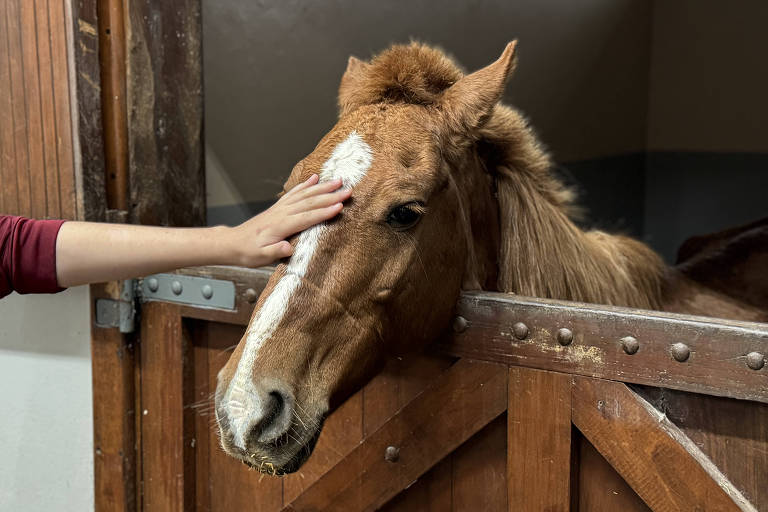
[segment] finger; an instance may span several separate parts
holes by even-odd
[[[307,211],[313,210],[330,206],[336,203],[340,203],[348,199],[351,194],[351,190],[347,189],[343,189],[335,192],[322,194],[308,197],[290,204],[290,207],[285,210],[291,214],[295,214]]]
[[[290,234],[297,233],[326,220],[333,218],[343,209],[342,203],[336,203],[326,207],[291,215],[286,225],[286,231],[290,230]]]
[[[331,180],[307,187],[292,195],[290,202],[293,203],[297,202],[306,198],[321,194],[332,192],[339,189],[342,185],[342,180],[337,178]]]
[[[298,192],[314,185],[319,182],[319,177],[317,174],[313,173],[308,179],[297,185],[287,192],[284,197],[287,197],[293,195]]]
[[[293,246],[287,241],[284,240],[262,248],[262,252],[265,258],[271,263],[277,260],[291,256],[293,252]]]

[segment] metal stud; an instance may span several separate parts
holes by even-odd
[[[573,334],[571,330],[566,328],[560,328],[557,333],[557,340],[561,345],[566,346],[570,344],[573,340]]]
[[[682,343],[676,343],[671,346],[671,353],[674,359],[680,362],[684,362],[689,358],[690,354],[690,349],[686,344]]]
[[[639,348],[639,343],[636,338],[630,336],[626,336],[620,340],[624,351],[626,354],[631,355],[635,354]]]
[[[765,364],[765,357],[762,353],[756,352],[750,352],[746,357],[747,361],[747,365],[750,369],[754,370],[758,370],[762,369]]]
[[[513,325],[513,333],[515,337],[519,340],[523,340],[527,337],[529,333],[529,329],[523,322],[518,322]]]
[[[384,454],[385,461],[392,463],[396,462],[399,458],[399,448],[392,446],[388,446],[385,451],[385,456]]]
[[[213,289],[210,285],[206,284],[201,287],[201,292],[202,296],[206,299],[210,299],[212,298],[214,293]]]
[[[147,285],[148,289],[152,292],[157,292],[159,288],[159,283],[157,279],[153,277],[147,280]]]
[[[468,325],[467,321],[464,317],[459,315],[455,317],[453,323],[452,327],[454,332],[459,333],[463,333],[466,329]]]
[[[244,293],[244,297],[247,302],[252,304],[255,303],[258,298],[258,293],[252,288],[247,288]]]
[[[172,292],[176,295],[180,295],[183,291],[183,287],[180,281],[173,281],[171,285],[171,288]]]

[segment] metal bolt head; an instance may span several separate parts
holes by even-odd
[[[180,281],[173,281],[171,285],[171,288],[172,292],[176,295],[180,295],[183,291],[183,287]]]
[[[148,289],[152,292],[156,292],[159,288],[159,283],[157,279],[157,278],[152,277],[147,280],[147,285]]]
[[[201,287],[201,292],[202,296],[206,299],[211,299],[213,296],[213,292],[214,294],[212,287],[208,284],[206,284]]]
[[[750,369],[755,370],[759,370],[763,368],[765,364],[765,357],[762,353],[756,352],[750,352],[746,357],[747,361],[747,365]]]
[[[626,336],[620,340],[624,351],[626,354],[631,355],[635,354],[639,349],[639,343],[636,338],[630,336]]]
[[[455,317],[452,326],[454,332],[459,333],[463,333],[466,329],[468,325],[467,321],[464,317],[459,315]]]
[[[399,458],[399,448],[392,446],[388,446],[385,451],[385,456],[384,454],[385,461],[392,463],[396,462]]]
[[[244,293],[244,297],[247,302],[252,304],[256,302],[258,298],[258,293],[252,288],[247,288]]]
[[[516,338],[520,340],[524,340],[528,336],[529,332],[528,328],[523,322],[518,322],[513,325],[513,333]]]
[[[676,343],[671,346],[671,353],[674,359],[680,362],[684,362],[689,358],[690,354],[690,349],[686,344],[682,343]]]
[[[573,334],[571,330],[566,328],[560,328],[557,333],[557,340],[561,345],[566,346],[570,344],[573,340]]]

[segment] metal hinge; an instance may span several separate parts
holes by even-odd
[[[122,285],[119,300],[107,299],[97,299],[95,304],[96,308],[96,325],[99,327],[118,327],[121,333],[130,333],[134,332],[135,326],[135,320],[137,312],[136,301],[136,280],[125,280]]]
[[[96,325],[100,327],[118,327],[121,333],[133,333],[140,303],[154,301],[170,302],[205,308],[234,310],[236,289],[234,282],[228,281],[174,274],[155,274],[139,280],[124,281],[119,300],[105,299],[96,299]]]

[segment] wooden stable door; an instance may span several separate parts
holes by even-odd
[[[679,390],[621,382],[622,375],[633,375],[630,366],[603,369],[612,379],[585,375],[584,367],[562,363],[560,371],[497,362],[520,351],[479,353],[476,360],[458,357],[469,345],[483,348],[483,332],[495,327],[502,335],[510,330],[506,323],[481,325],[471,311],[464,311],[470,326],[460,335],[451,335],[424,354],[390,361],[384,370],[329,417],[313,455],[298,472],[281,478],[264,475],[225,455],[219,446],[211,399],[218,373],[245,329],[255,295],[265,284],[269,271],[215,268],[182,271],[235,283],[236,307],[230,311],[159,302],[141,304],[141,330],[131,348],[136,371],[113,374],[112,387],[123,378],[122,397],[134,389],[137,416],[128,400],[123,428],[112,429],[112,444],[136,447],[135,459],[121,458],[121,471],[110,472],[108,462],[97,475],[98,510],[195,511],[257,510],[524,511],[587,511],[768,510],[768,388],[764,371],[744,368],[744,379],[758,378],[763,383],[747,391],[756,397],[751,401],[689,392],[704,388],[682,367],[678,376],[650,375]],[[751,342],[766,344],[768,326],[724,324],[723,330],[711,333],[714,340],[733,328],[758,327]],[[596,307],[589,307],[595,334],[614,327],[594,319]],[[117,500],[112,490],[131,488],[136,494]],[[699,361],[713,351],[700,339]],[[542,331],[549,328],[538,320],[519,317]],[[510,310],[509,299],[488,298]],[[97,431],[110,421],[97,416]],[[552,347],[539,347],[543,353],[552,353]],[[580,308],[567,306],[575,316]],[[646,346],[647,358],[655,349]]]

